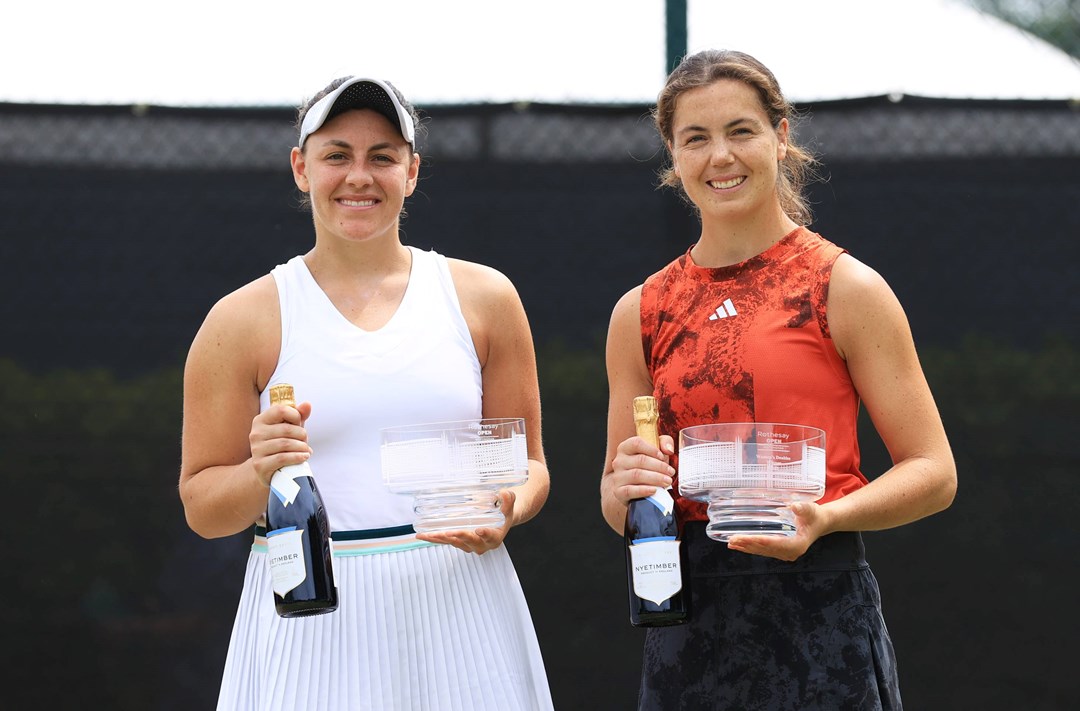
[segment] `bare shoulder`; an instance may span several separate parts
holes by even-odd
[[[638,285],[624,294],[616,303],[613,308],[608,327],[608,347],[609,353],[614,348],[630,345],[640,344],[640,333],[641,321],[640,316],[642,289],[642,285]]]
[[[830,296],[835,295],[850,298],[859,298],[865,296],[870,296],[876,291],[883,289],[891,294],[891,290],[883,277],[874,269],[847,253],[840,256],[835,263],[830,281]]]
[[[237,289],[218,300],[209,312],[204,322],[204,328],[217,329],[222,328],[245,335],[263,329],[269,321],[280,323],[280,312],[277,289],[273,277],[267,274]]]
[[[642,287],[640,284],[624,294],[617,302],[613,309],[609,325],[606,348],[606,362],[612,398],[620,383],[626,383],[631,391],[640,392],[644,384],[650,382],[642,348],[640,308]]]
[[[482,367],[486,367],[491,361],[493,355],[497,358],[500,353],[532,351],[531,332],[523,304],[514,285],[507,276],[495,268],[464,260],[447,258],[448,264],[463,315],[469,328]]]
[[[237,369],[251,374],[260,384],[267,380],[275,367],[280,348],[280,311],[276,283],[268,273],[219,299],[209,311],[192,344],[188,359],[188,369]]]
[[[849,255],[845,254],[838,259],[833,269],[830,281],[827,308],[829,327],[838,351],[842,357],[847,357],[852,345],[858,343],[880,343],[885,339],[910,340],[910,331],[906,315],[894,292],[882,275],[872,268]]]
[[[464,306],[467,302],[470,306],[508,299],[513,301],[518,299],[517,291],[511,280],[499,270],[483,264],[452,258],[446,258],[458,294]]]
[[[616,303],[613,309],[611,318],[613,323],[617,320],[621,320],[629,319],[639,323],[640,319],[640,308],[643,285],[638,285],[625,293]]]

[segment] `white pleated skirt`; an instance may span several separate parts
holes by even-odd
[[[391,552],[333,557],[340,607],[333,613],[284,620],[275,613],[267,555],[255,547],[249,557],[244,585],[229,645],[217,709],[223,711],[541,711],[553,709],[544,665],[530,614],[517,575],[505,546],[478,557],[447,546],[424,546]]]

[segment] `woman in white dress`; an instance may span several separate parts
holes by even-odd
[[[203,538],[223,537],[254,529],[255,534],[221,685],[218,709],[435,710],[531,710],[552,708],[545,670],[526,601],[503,542],[512,527],[535,517],[548,496],[549,477],[541,444],[540,406],[532,336],[520,298],[508,278],[494,269],[405,246],[399,236],[399,214],[418,183],[417,114],[394,86],[379,80],[347,77],[333,82],[298,111],[299,140],[291,155],[294,180],[311,205],[315,236],[313,249],[222,298],[210,311],[193,342],[185,367],[183,438],[180,492],[189,526]],[[389,492],[380,473],[379,428],[483,417],[525,418],[529,461],[528,483],[498,493],[506,524],[498,528],[415,534],[411,498]],[[331,614],[285,619],[275,613],[262,521],[273,473],[284,465],[309,461],[325,503],[333,532],[338,609]],[[269,387],[291,382],[300,404],[295,408],[269,405]]]

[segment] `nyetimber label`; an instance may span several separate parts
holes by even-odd
[[[679,552],[680,542],[674,539],[653,540],[633,543],[629,548],[631,556],[633,587],[638,597],[659,605],[680,591],[682,587]]]
[[[268,532],[267,537],[268,555],[273,589],[276,594],[283,596],[301,584],[306,579],[306,567],[303,546],[303,529],[287,528]]]

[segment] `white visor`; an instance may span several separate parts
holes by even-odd
[[[326,121],[347,110],[368,108],[379,112],[398,127],[403,137],[415,151],[415,134],[412,116],[404,107],[399,100],[396,93],[387,82],[368,78],[351,78],[315,103],[305,114],[301,127],[298,145],[302,149],[308,136],[321,128]]]

